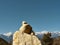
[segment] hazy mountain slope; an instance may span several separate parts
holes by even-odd
[[[7,34],[0,34],[0,38],[2,38],[8,42],[9,44],[12,40],[13,34],[11,34],[13,33],[9,34],[10,32]]]
[[[44,34],[48,33],[48,31],[44,31],[40,32],[36,32],[35,34],[40,38],[42,38]],[[52,38],[60,36],[60,32],[51,32],[50,31],[51,35]]]

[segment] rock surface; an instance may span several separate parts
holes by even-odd
[[[22,25],[19,29],[20,31],[20,33],[24,33],[31,34],[31,33],[35,34],[34,31],[33,31],[31,26],[25,21],[24,22],[23,20]]]
[[[26,22],[23,22],[23,24],[19,30],[20,30],[15,32],[13,36],[13,45],[41,45],[41,41],[34,35],[34,32],[32,31],[32,27],[29,24],[26,23]],[[27,26],[28,24],[29,26]],[[27,26],[27,27],[26,26]],[[32,32],[31,31],[32,31]]]

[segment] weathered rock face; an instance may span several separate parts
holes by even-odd
[[[18,40],[20,39],[17,37],[21,36],[19,35],[19,31],[16,31],[13,36],[13,45],[19,45],[18,41],[19,42]]]
[[[13,45],[41,45],[41,41],[34,35],[34,32],[29,32],[32,31],[32,27],[27,28],[27,27],[24,26],[29,24],[25,23],[24,23],[22,27],[21,25],[21,29],[20,27],[19,31],[16,31],[13,36]],[[26,29],[25,30],[25,28],[26,28]]]
[[[14,35],[13,40],[13,45],[41,45],[41,43],[39,39],[34,35],[32,34],[30,35],[25,33],[21,34],[18,33],[20,32],[16,32]]]
[[[19,29],[21,33],[25,33],[30,34],[32,33],[35,34],[33,30],[32,31],[32,27],[26,22],[24,21],[23,20],[22,25]]]

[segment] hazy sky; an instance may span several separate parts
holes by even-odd
[[[60,31],[60,0],[0,0],[0,33],[13,32],[14,32],[19,29],[20,25],[21,27],[21,22],[24,20],[28,22],[33,28],[33,29],[36,33],[36,30],[38,32],[39,30],[39,32],[44,30],[51,31]]]

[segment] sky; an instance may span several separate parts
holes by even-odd
[[[0,0],[0,33],[13,32],[13,33],[18,30],[21,26],[22,21],[27,21],[27,23],[29,23],[32,27],[35,32],[37,32],[44,31],[44,30],[53,32],[54,31],[58,31],[59,33],[60,29],[60,0]]]

